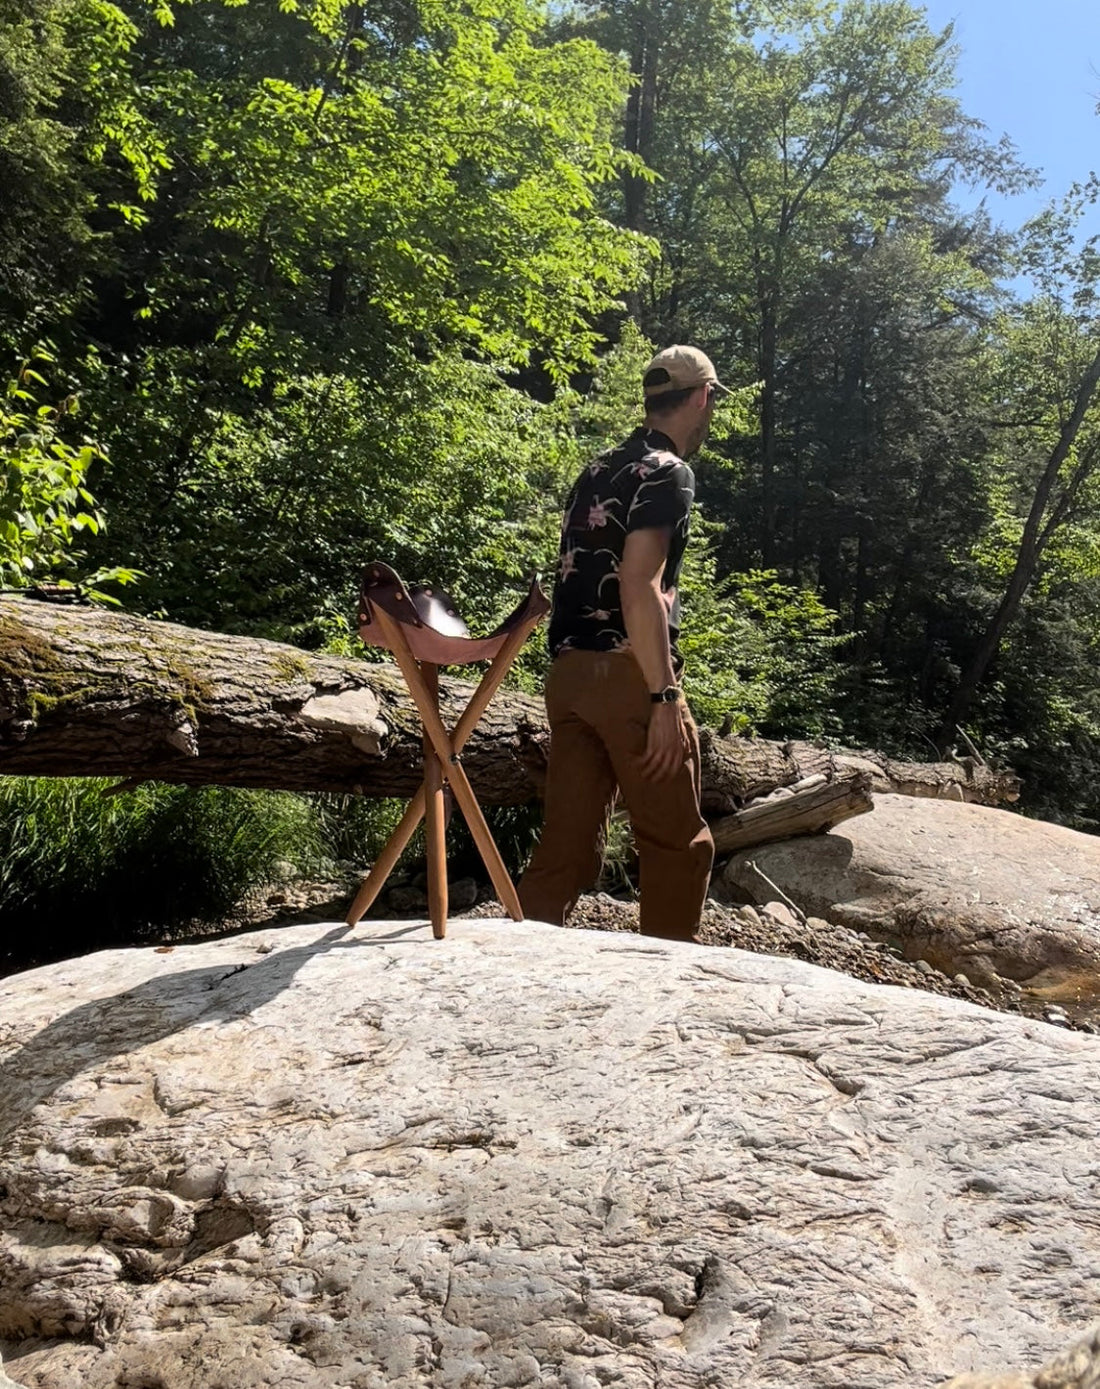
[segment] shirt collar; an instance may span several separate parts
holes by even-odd
[[[644,424],[635,429],[633,437],[641,440],[650,448],[668,452],[680,457],[677,448],[673,440],[663,432],[655,428],[647,428]]]

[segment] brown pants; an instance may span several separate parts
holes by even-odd
[[[690,749],[672,779],[656,782],[640,773],[652,705],[641,669],[630,653],[571,650],[554,659],[545,691],[551,734],[543,835],[519,887],[520,901],[528,918],[561,924],[583,890],[592,887],[601,867],[603,828],[618,785],[631,818],[640,864],[640,913],[642,934],[673,939],[691,939],[699,923],[713,860],[713,839],[699,809],[699,748],[696,728],[687,715]]]

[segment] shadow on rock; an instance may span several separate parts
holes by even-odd
[[[289,987],[297,971],[312,958],[331,949],[361,949],[392,943],[423,929],[414,925],[367,938],[344,940],[350,928],[340,925],[314,942],[261,956],[253,962],[165,973],[120,993],[85,1002],[59,1016],[0,1060],[0,1142],[7,1138],[40,1103],[65,1084],[112,1057],[123,1056],[200,1022],[227,1021],[247,1016]],[[0,1046],[8,1040],[0,1030]]]

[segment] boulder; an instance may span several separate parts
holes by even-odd
[[[24,1389],[385,1389],[532,1386],[548,1389],[737,1386],[741,1389],[931,1389],[947,1377],[995,1364],[1040,1364],[1100,1316],[1100,1188],[1094,1138],[1100,1123],[1100,1039],[926,993],[866,984],[791,959],[523,923],[458,919],[439,943],[421,923],[294,926],[177,947],[106,952],[0,980],[0,1350],[7,1376]]]
[[[766,903],[778,888],[808,915],[818,915],[881,940],[899,941],[908,959],[924,958],[949,976],[961,971],[982,985],[998,976],[1020,982],[1049,1000],[1089,1011],[1100,996],[1100,838],[988,806],[876,794],[874,811],[825,834],[764,846],[733,856],[721,871],[721,891]]]

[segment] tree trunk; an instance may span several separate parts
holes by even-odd
[[[1033,581],[1042,552],[1054,531],[1053,527],[1044,527],[1043,522],[1055,484],[1077,436],[1100,380],[1100,354],[1098,350],[1079,385],[1073,409],[1063,425],[1035,492],[1010,579],[998,606],[961,677],[950,711],[940,734],[940,747],[947,747],[953,740],[956,726],[965,723],[974,698],[988,668],[997,653],[1005,632],[1015,617],[1025,594]]]
[[[660,50],[660,41],[652,15],[644,7],[637,17],[630,63],[633,82],[628,96],[624,122],[623,143],[625,149],[650,164],[656,124],[658,63]],[[624,226],[633,231],[644,232],[647,227],[647,206],[648,184],[644,178],[632,172],[623,175]]]
[[[198,785],[213,784],[405,798],[416,792],[421,779],[422,737],[419,719],[395,665],[323,656],[260,639],[221,635],[94,608],[7,595],[0,597],[0,774],[112,777]],[[524,804],[538,798],[549,741],[542,700],[502,689],[463,750],[463,764],[479,798],[486,805]],[[707,728],[701,731],[704,811],[717,816],[735,812],[748,800],[816,773],[843,770],[852,759],[807,744],[724,737]],[[945,794],[992,804],[1010,797],[1019,783],[982,767],[964,776],[958,763],[929,768],[917,764],[904,770],[914,786],[914,771],[929,774],[917,794]],[[453,728],[473,691],[470,684],[444,678],[439,684],[443,722]],[[877,789],[894,789],[888,761],[870,754]]]
[[[422,731],[396,666],[321,656],[264,640],[221,635],[92,608],[5,597],[0,600],[0,772],[60,776],[95,776],[402,797],[413,794],[420,780]],[[526,767],[543,763],[544,716],[538,700],[513,693],[489,709],[463,758],[480,796],[489,804],[523,802],[535,796],[536,778]],[[447,723],[456,723],[470,689],[446,681],[441,703]]]
[[[775,303],[770,295],[761,301],[761,323],[758,368],[761,381],[760,400],[761,439],[760,446],[761,472],[761,527],[760,542],[762,567],[768,570],[774,563],[777,541],[777,517],[778,509],[776,476],[777,466],[777,385],[776,381],[778,334]]]

